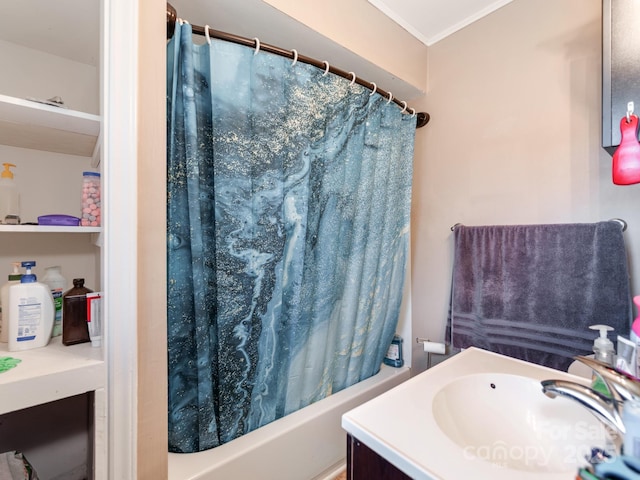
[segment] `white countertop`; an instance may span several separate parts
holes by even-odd
[[[9,352],[6,343],[0,343],[0,357],[12,357],[20,360],[17,366],[0,374],[0,414],[9,412],[79,394],[104,388],[106,384],[106,375],[102,348],[92,347],[90,343],[67,346],[62,345],[60,336],[53,338],[47,346],[30,350]]]
[[[494,480],[538,480],[542,478],[552,480],[574,480],[577,470],[560,473],[546,473],[541,477],[539,472],[523,471],[504,468],[479,459],[472,459],[440,429],[433,415],[431,403],[434,396],[445,385],[465,375],[480,373],[500,373],[526,376],[540,380],[561,378],[583,383],[584,379],[556,370],[527,363],[475,348],[470,348],[403,383],[395,388],[344,414],[342,418],[342,425],[344,429],[395,466],[416,480],[427,479],[458,480],[468,478]],[[474,398],[468,398],[469,404],[473,404]],[[584,408],[576,404],[577,409]]]

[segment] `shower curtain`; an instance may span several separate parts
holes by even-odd
[[[376,374],[395,332],[400,309],[408,248],[413,146],[416,120],[385,99],[358,85],[314,67],[224,41],[193,45],[190,25],[176,25],[176,33],[168,45],[167,79],[168,127],[168,300],[169,450],[175,452],[195,452],[215,447]]]

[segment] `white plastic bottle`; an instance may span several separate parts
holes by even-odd
[[[8,341],[9,330],[8,326],[9,318],[9,287],[14,284],[20,283],[21,275],[19,271],[20,266],[20,262],[12,262],[13,272],[8,276],[8,280],[0,289],[0,342],[7,343]]]
[[[633,399],[628,399],[624,403],[622,418],[625,429],[623,453],[628,456],[640,458],[640,401]]]
[[[55,313],[53,298],[48,286],[37,281],[36,275],[31,273],[31,268],[35,266],[35,261],[26,261],[21,264],[26,269],[26,273],[22,275],[20,283],[9,286],[9,339],[8,346],[9,351],[15,351],[31,349],[46,346],[50,340],[54,321]]]
[[[67,288],[67,282],[65,278],[61,273],[61,266],[52,266],[45,268],[45,273],[41,280],[41,282],[47,285],[51,292],[54,302],[55,312],[55,316],[52,334],[52,337],[59,336],[63,333],[62,332],[63,295]]]
[[[11,167],[17,167],[13,164],[9,163],[3,163],[4,169],[0,174],[0,223],[5,223],[6,215],[16,215],[19,219],[20,211],[20,199],[18,191],[14,181],[14,175],[10,168]]]
[[[632,324],[630,334],[630,341],[634,344],[636,349],[635,352],[636,357],[635,360],[635,370],[632,374],[636,377],[640,377],[640,364],[639,366],[640,358],[640,296],[634,296],[633,301],[636,306],[637,311],[637,315],[635,319]]]

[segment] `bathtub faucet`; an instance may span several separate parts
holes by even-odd
[[[640,382],[633,377],[617,370],[602,362],[583,356],[577,356],[575,359],[589,366],[603,381],[611,393],[611,397],[606,396],[589,387],[576,382],[561,380],[545,380],[541,382],[543,393],[551,398],[562,396],[573,400],[584,406],[615,433],[614,438],[616,449],[620,451],[625,429],[622,419],[622,412],[624,401],[631,399],[640,399]]]

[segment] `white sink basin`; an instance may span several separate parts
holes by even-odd
[[[606,447],[606,433],[597,419],[584,408],[573,402],[563,398],[551,399],[543,394],[538,380],[518,375],[499,373],[485,373],[463,376],[447,384],[433,397],[432,409],[435,420],[440,429],[470,457],[511,469],[534,472],[575,472],[592,447]]]
[[[585,457],[593,447],[611,448],[608,436],[600,422],[580,404],[563,397],[552,399],[543,395],[540,381],[548,379],[564,379],[588,384],[590,380],[475,348],[470,348],[347,413],[342,418],[343,428],[415,480],[453,480],[468,479],[507,480],[575,480],[578,466],[586,464]]]

